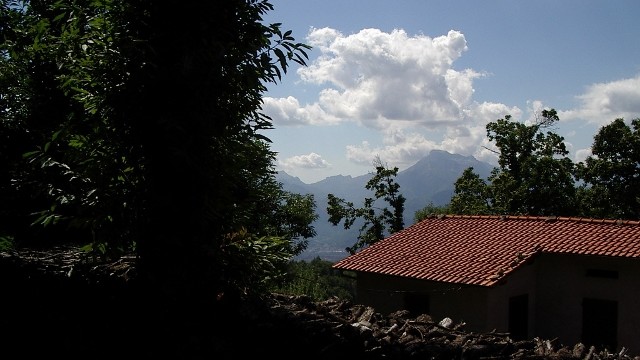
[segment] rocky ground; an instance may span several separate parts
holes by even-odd
[[[82,253],[71,248],[49,251],[0,252],[0,279],[5,290],[0,297],[3,314],[0,323],[4,335],[0,339],[3,351],[21,359],[61,356],[66,358],[101,359],[141,359],[160,357],[174,359],[239,359],[262,358],[295,359],[586,359],[636,359],[624,349],[617,354],[578,345],[567,347],[546,339],[514,341],[505,333],[476,333],[465,331],[464,324],[455,324],[447,319],[431,319],[427,314],[412,318],[406,310],[384,315],[372,308],[336,298],[314,303],[309,297],[272,294],[259,303],[237,308],[244,309],[220,321],[211,321],[209,326],[192,329],[188,323],[168,324],[153,315],[141,318],[138,313],[144,304],[133,305],[112,294],[120,292],[120,284],[135,275],[134,258],[123,258],[116,262],[93,264],[82,257]],[[158,336],[158,328],[171,328],[170,336]]]

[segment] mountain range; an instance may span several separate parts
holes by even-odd
[[[362,207],[365,197],[374,197],[373,193],[364,187],[374,174],[372,169],[371,173],[355,177],[339,175],[329,177],[311,184],[304,183],[298,178],[281,171],[276,175],[276,179],[281,183],[284,190],[295,193],[313,195],[316,203],[317,220],[313,224],[317,235],[309,240],[307,249],[296,260],[310,260],[318,257],[324,260],[335,262],[349,255],[344,249],[355,244],[360,226],[357,222],[349,229],[344,229],[342,223],[335,226],[328,221],[327,206],[327,197],[329,193],[353,203],[355,207]],[[494,166],[476,159],[472,156],[464,156],[433,149],[429,154],[410,167],[398,173],[395,180],[400,186],[399,192],[406,198],[404,216],[405,228],[413,224],[415,213],[430,204],[437,206],[446,205],[454,193],[454,184],[466,168],[473,167],[475,173],[484,179],[488,178]]]

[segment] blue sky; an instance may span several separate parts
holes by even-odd
[[[377,156],[389,166],[405,169],[435,149],[473,156],[480,160],[495,163],[494,147],[486,138],[486,124],[510,114],[515,121],[532,122],[541,109],[556,108],[561,120],[554,131],[564,137],[573,161],[580,161],[590,154],[589,148],[598,129],[617,118],[628,120],[640,117],[640,1],[547,0],[543,1],[488,0],[484,1],[370,0],[270,0],[274,7],[264,19],[266,23],[281,22],[284,30],[292,30],[296,40],[313,46],[307,68],[294,63],[281,83],[269,85],[262,110],[273,119],[274,128],[264,133],[273,141],[271,149],[278,153],[277,167],[309,184],[334,175],[359,176],[373,171],[372,161]]]

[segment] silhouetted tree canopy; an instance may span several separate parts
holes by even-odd
[[[266,290],[266,281],[281,274],[291,257],[306,248],[306,239],[313,236],[314,198],[285,192],[275,180],[274,159],[266,132],[273,127],[271,119],[260,111],[267,83],[277,83],[293,63],[306,66],[308,45],[296,42],[289,31],[281,31],[281,24],[263,24],[263,16],[274,8],[267,0],[191,1],[129,1],[119,0],[23,1],[1,0],[0,29],[0,191],[2,195],[0,237],[17,247],[74,244],[107,258],[133,252],[138,256],[138,278],[152,298],[167,303],[167,309],[201,311],[218,302]]]
[[[578,178],[583,181],[579,190],[582,210],[585,215],[596,217],[604,217],[620,219],[640,219],[640,119],[634,119],[628,124],[621,118],[617,118],[609,124],[600,128],[594,139],[592,146],[592,154],[585,159],[585,161],[577,164],[577,170]]]
[[[568,153],[562,137],[551,131],[543,132],[542,130],[553,126],[559,119],[555,109],[542,111],[534,124],[528,125],[513,121],[509,115],[487,125],[487,137],[496,144],[499,164],[486,181],[473,172],[472,168],[467,169],[455,183],[455,191],[447,210],[457,214],[493,214],[577,216],[616,219],[638,219],[640,215],[640,131],[640,118],[627,123],[619,117],[595,133],[590,155],[582,162],[574,163],[567,157]]]
[[[404,229],[404,221],[403,217],[405,198],[400,192],[400,185],[395,181],[399,168],[389,168],[382,162],[380,158],[376,157],[373,162],[376,172],[365,186],[366,189],[374,192],[374,197],[364,199],[363,206],[357,209],[354,204],[332,194],[328,194],[328,201],[327,212],[329,216],[328,221],[336,226],[342,221],[344,229],[350,229],[357,220],[362,221],[358,238],[352,246],[345,248],[351,254],[382,239],[387,235]],[[381,201],[387,204],[381,206]]]

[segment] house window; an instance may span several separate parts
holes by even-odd
[[[430,299],[427,293],[419,292],[406,292],[404,298],[404,308],[410,312],[412,316],[416,316],[424,314],[429,314],[430,310]]]
[[[582,332],[582,342],[588,346],[594,346],[600,350],[606,349],[615,352],[617,345],[617,328],[618,306],[617,301],[589,298],[584,298],[582,304],[582,313],[583,317]]]
[[[519,296],[509,297],[509,317],[508,319],[509,323],[509,329],[510,337],[515,340],[525,340],[528,336],[528,294],[524,294]]]
[[[587,269],[586,274],[587,277],[595,277],[613,279],[618,279],[618,271],[601,269]]]

